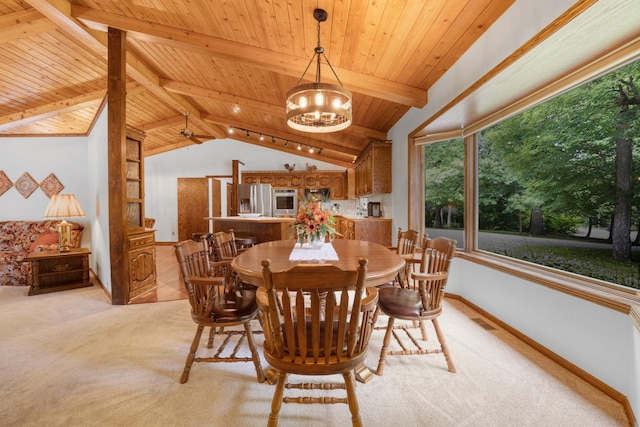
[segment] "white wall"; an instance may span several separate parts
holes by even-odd
[[[285,170],[284,163],[296,164],[296,170],[306,170],[306,164],[315,165],[321,170],[345,170],[343,167],[242,142],[229,139],[211,141],[168,152],[146,157],[145,162],[145,215],[156,219],[154,227],[156,231],[156,242],[176,242],[178,237],[177,186],[177,178],[202,177],[209,175],[232,175],[232,160],[238,160],[244,164],[240,166],[240,171]],[[225,186],[223,181],[223,202],[225,199]],[[222,209],[225,216],[226,209]]]
[[[76,195],[79,202],[87,214],[87,218],[74,218],[69,220],[85,225],[82,240],[82,246],[89,246],[91,231],[91,212],[89,200],[89,189],[87,179],[89,168],[87,162],[87,137],[57,137],[55,138],[1,138],[0,143],[0,170],[4,172],[11,181],[15,183],[23,173],[27,172],[38,184],[53,172],[64,187],[60,193],[72,193]],[[42,220],[49,199],[39,187],[26,199],[13,187],[0,196],[0,221],[9,220]]]
[[[110,253],[109,222],[108,166],[108,107],[103,109],[88,139],[88,163],[90,170],[87,179],[89,186],[89,195],[92,226],[91,243],[92,254],[90,258],[91,268],[107,290],[112,292]]]
[[[558,292],[539,284],[457,258],[453,263],[447,291],[465,298],[625,395],[629,400],[636,417],[640,416],[640,332],[628,315]],[[559,13],[574,4],[572,0],[544,0],[540,2],[517,1],[449,71],[429,91],[429,103],[422,109],[413,108],[388,132],[388,138],[393,140],[393,198],[395,226],[406,226],[408,221],[406,168],[408,163],[407,136],[419,127],[431,116],[557,17]]]

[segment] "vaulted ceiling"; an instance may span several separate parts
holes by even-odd
[[[167,0],[0,0],[0,136],[59,136],[88,134],[104,101],[107,84],[107,30],[110,26],[127,32],[127,124],[146,132],[146,156],[198,143],[215,144],[215,139],[231,138],[284,151],[296,152],[300,142],[311,158],[347,166],[371,140],[386,140],[388,131],[410,107],[424,107],[429,89],[515,0],[415,0],[332,0],[275,2],[271,0],[205,1]],[[309,134],[287,127],[284,108],[286,93],[300,81],[317,44],[317,25],[312,12],[317,6],[327,11],[329,19],[321,25],[321,43],[341,83],[353,93],[353,124],[343,131],[326,134]],[[185,112],[189,113],[188,127],[194,131],[196,139],[180,135],[185,126]],[[322,70],[323,81],[337,83],[330,70]],[[313,82],[315,71],[306,72],[303,82]],[[228,131],[231,126],[237,129],[231,136]],[[317,148],[313,154],[307,152],[308,147]]]

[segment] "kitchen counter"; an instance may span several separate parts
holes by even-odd
[[[260,243],[277,240],[282,240],[292,238],[292,230],[288,227],[294,222],[294,218],[265,217],[261,216],[257,217],[251,217],[231,216],[229,217],[205,217],[204,219],[210,221],[213,225],[213,232],[225,231],[226,233],[229,229],[233,229],[236,237],[254,237],[257,243]]]
[[[373,221],[391,221],[391,218],[377,217],[371,217],[360,215],[347,215],[337,214],[336,217],[342,217],[347,219],[356,221],[360,220]]]
[[[240,222],[244,221],[251,222],[274,223],[280,223],[287,222],[285,223],[293,222],[295,218],[274,217],[270,217],[260,216],[256,217],[234,216],[229,216],[227,217],[205,217],[204,220],[214,220],[236,221]]]

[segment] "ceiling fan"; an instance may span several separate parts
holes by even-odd
[[[203,141],[199,139],[194,135],[194,131],[188,127],[188,118],[190,114],[188,111],[184,111],[185,121],[185,128],[180,131],[180,134],[187,139],[191,140],[192,141],[197,144],[201,144],[204,142]]]

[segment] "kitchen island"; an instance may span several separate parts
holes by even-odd
[[[377,243],[384,246],[391,246],[392,240],[392,222],[391,218],[376,218],[357,215],[336,215],[336,229],[339,234],[338,238],[353,240],[362,240]]]
[[[289,239],[293,237],[292,230],[288,227],[294,222],[294,218],[265,217],[261,216],[253,217],[233,216],[227,217],[205,217],[204,219],[212,223],[213,233],[221,231],[227,232],[229,229],[233,229],[236,237],[254,237],[257,243],[279,240]]]

